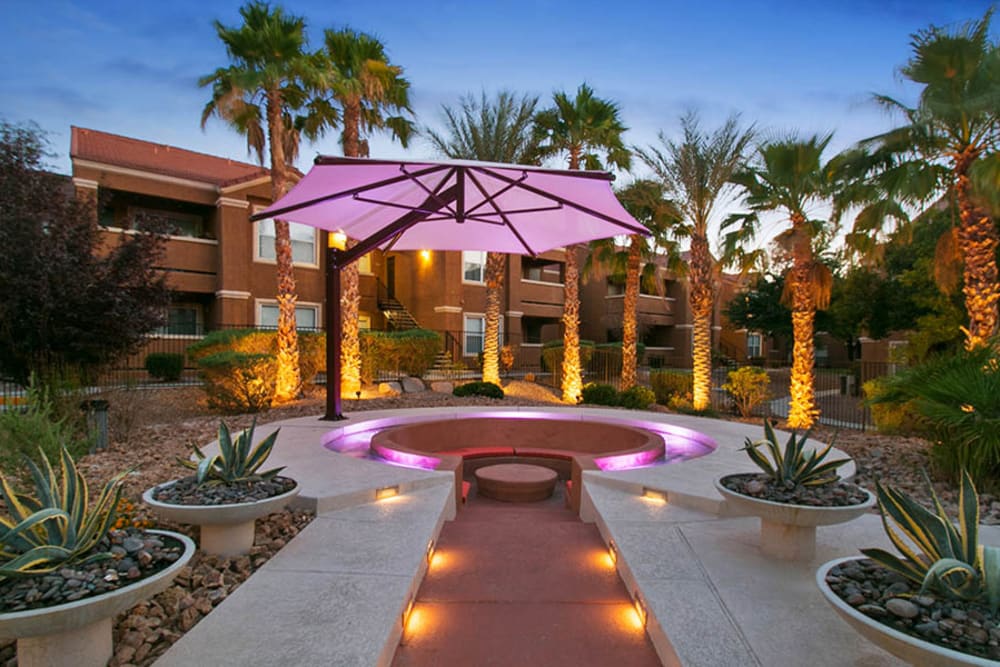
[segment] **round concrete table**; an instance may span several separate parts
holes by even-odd
[[[525,464],[498,464],[481,468],[475,471],[479,493],[487,497],[506,502],[529,502],[547,499],[552,495],[558,474],[553,470],[541,466]]]

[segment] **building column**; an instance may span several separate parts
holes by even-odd
[[[249,210],[250,204],[247,200],[221,196],[216,200],[216,235],[218,240],[217,251],[216,286],[212,323],[215,327],[226,326],[251,326],[255,323],[249,281],[252,261],[255,226],[249,222]]]

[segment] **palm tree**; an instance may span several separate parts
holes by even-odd
[[[828,235],[828,221],[809,218],[809,207],[828,201],[832,190],[828,164],[821,163],[822,155],[832,138],[832,134],[805,139],[793,138],[772,142],[758,147],[757,161],[733,174],[732,181],[744,189],[744,203],[749,209],[748,213],[730,216],[724,226],[740,223],[746,229],[759,229],[759,213],[780,210],[787,216],[790,226],[776,237],[779,245],[791,254],[792,264],[787,275],[784,300],[791,303],[793,329],[793,361],[790,392],[791,400],[788,419],[789,427],[807,429],[811,427],[818,416],[814,388],[814,323],[816,310],[828,307],[832,280],[830,269],[815,257],[814,243],[823,241]]]
[[[970,350],[988,344],[991,336],[997,332],[1000,291],[996,255],[1000,237],[993,219],[990,191],[995,191],[997,171],[989,169],[1000,143],[1000,46],[988,39],[992,9],[981,18],[951,31],[933,26],[912,35],[913,55],[900,71],[907,79],[923,86],[917,105],[912,108],[888,96],[876,96],[878,103],[903,114],[907,123],[886,133],[861,142],[854,166],[861,164],[865,178],[860,189],[849,191],[845,203],[865,202],[849,239],[863,245],[891,219],[908,224],[907,205],[919,205],[938,200],[945,191],[954,196],[960,214],[953,232],[943,237],[940,256],[948,256],[950,246],[963,264],[963,293],[969,320],[965,347]],[[977,194],[974,181],[985,168],[987,185],[990,170],[993,174],[992,185]]]
[[[325,31],[325,49],[321,58],[325,79],[319,90],[318,119],[334,117],[325,111],[335,105],[339,107],[342,126],[341,141],[345,157],[369,157],[368,137],[374,131],[386,130],[406,148],[413,131],[413,123],[405,116],[412,113],[409,102],[409,81],[402,76],[402,68],[390,63],[383,44],[373,36],[346,28]],[[354,262],[344,268],[341,273],[342,345],[341,385],[343,393],[353,395],[361,389],[361,360],[358,317],[360,300],[358,264]],[[319,120],[311,130],[321,133],[323,120]]]
[[[730,177],[743,162],[754,135],[753,127],[740,130],[737,116],[730,117],[724,124],[711,134],[701,131],[698,116],[692,111],[681,117],[683,139],[679,142],[669,141],[661,131],[659,137],[662,148],[635,149],[636,153],[661,179],[669,195],[675,199],[685,221],[673,229],[675,236],[690,239],[688,266],[689,297],[693,323],[693,406],[695,410],[706,410],[710,404],[711,378],[711,329],[717,268],[710,250],[708,226],[716,203],[731,191]]]
[[[218,36],[225,45],[231,64],[201,78],[198,85],[212,87],[212,96],[202,112],[202,128],[213,114],[219,117],[247,137],[248,147],[256,152],[262,164],[265,144],[269,152],[273,202],[286,194],[289,184],[289,169],[297,154],[299,134],[295,128],[294,115],[305,101],[304,84],[311,75],[310,60],[304,55],[305,23],[301,17],[286,14],[280,7],[272,7],[265,2],[253,1],[239,9],[244,23],[237,27],[228,27],[217,21],[213,22]],[[302,389],[295,318],[296,287],[293,269],[289,224],[277,218],[274,222],[278,305],[276,401],[283,402],[297,397]]]
[[[575,99],[562,92],[556,92],[553,97],[554,107],[539,112],[535,119],[541,157],[567,153],[569,169],[601,169],[602,165],[599,153],[603,153],[605,163],[627,170],[631,163],[631,156],[623,142],[622,136],[627,128],[621,123],[619,106],[615,103],[595,96],[593,90],[585,83],[578,88]],[[579,276],[578,261],[579,243],[566,247],[563,326],[564,334],[564,357],[562,369],[562,399],[567,402],[577,403],[582,393],[582,377],[579,344]]]
[[[462,97],[458,108],[443,107],[446,136],[427,128],[425,133],[433,147],[441,154],[449,158],[477,160],[513,164],[537,164],[537,142],[533,132],[534,111],[538,101],[537,97],[524,96],[519,99],[510,91],[500,91],[494,99],[489,99],[484,91],[478,100],[471,96]],[[501,301],[506,254],[489,252],[487,256],[485,272],[486,303],[482,377],[483,382],[500,383],[499,364],[499,332]]]
[[[605,267],[613,279],[624,279],[625,287],[623,302],[622,341],[622,369],[620,387],[623,392],[637,383],[637,357],[638,331],[637,312],[640,284],[655,289],[658,265],[655,260],[658,248],[665,248],[669,269],[677,268],[676,262],[679,258],[675,244],[667,238],[667,232],[681,217],[674,203],[666,199],[662,184],[649,180],[637,180],[616,193],[624,208],[638,221],[653,233],[652,239],[635,234],[629,236],[629,244],[623,251],[613,238],[591,242],[591,250],[584,268],[585,273],[599,266]]]

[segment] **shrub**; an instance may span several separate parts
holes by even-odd
[[[605,384],[589,383],[583,387],[581,396],[583,404],[589,404],[611,406],[615,406],[619,405],[619,393],[613,386]]]
[[[651,404],[656,401],[655,393],[650,389],[644,386],[636,385],[624,391],[619,396],[619,404],[623,407],[631,409],[646,409]]]
[[[982,487],[996,486],[1000,466],[1000,353],[995,340],[990,345],[971,351],[938,357],[885,379],[885,392],[870,401],[874,404],[885,403],[899,405],[909,402],[921,427],[926,429],[934,443],[931,450],[932,462],[949,478],[958,481],[963,470],[967,470],[974,483]]]
[[[417,377],[423,376],[432,366],[442,344],[440,335],[435,332],[423,329],[413,329],[401,331],[387,332],[368,331],[362,332],[360,340],[361,354],[361,374],[363,382],[371,382],[379,370],[389,370]]]
[[[919,418],[911,401],[895,403],[887,402],[880,402],[881,398],[888,390],[885,378],[879,377],[863,383],[862,388],[871,412],[872,419],[878,432],[884,434],[911,434],[919,431],[917,424]]]
[[[150,353],[145,360],[145,368],[151,377],[156,379],[168,382],[174,382],[180,379],[184,365],[184,359],[183,355],[175,353]]]
[[[84,438],[77,438],[75,425],[66,418],[58,415],[54,404],[50,397],[50,391],[33,383],[29,388],[25,406],[21,409],[11,407],[0,412],[0,466],[9,471],[20,470],[27,460],[32,460],[41,466],[43,457],[56,458],[65,446],[73,457],[78,457],[86,453],[90,443]]]
[[[41,467],[29,462],[35,489],[34,497],[16,492],[6,478],[0,475],[0,490],[9,516],[0,516],[0,579],[51,572],[73,563],[84,563],[111,558],[111,554],[93,551],[115,523],[117,510],[126,473],[118,474],[109,481],[96,499],[90,499],[86,480],[78,471],[71,455],[64,447],[59,452],[61,467],[61,482],[56,476],[46,456],[41,455]]]
[[[543,343],[541,355],[541,362],[542,370],[549,371],[555,369],[556,373],[560,373],[563,360],[563,340],[557,339]],[[585,340],[580,340],[580,355],[581,367],[586,367],[593,355],[595,347],[593,341]]]
[[[206,482],[226,484],[244,483],[271,479],[285,468],[281,467],[261,472],[257,472],[271,454],[280,429],[276,430],[253,448],[253,437],[256,421],[251,426],[240,433],[234,442],[228,427],[224,422],[220,422],[218,433],[219,453],[208,458],[196,445],[192,446],[197,461],[178,459],[182,466],[196,471],[197,484],[202,484]]]
[[[270,408],[274,393],[276,378],[276,360],[271,354],[250,354],[231,351],[224,351],[202,357],[198,361],[200,372],[208,398],[209,407],[227,413],[257,412]]]
[[[672,370],[662,370],[650,373],[650,382],[656,398],[656,402],[673,407],[670,402],[675,398],[691,402],[693,390],[693,378],[690,372]]]
[[[728,372],[728,382],[722,386],[732,397],[741,416],[750,417],[754,409],[768,398],[769,377],[763,369],[754,367],[744,367]]]
[[[523,380],[526,382],[534,382],[536,381],[536,377],[534,373],[529,372],[524,374]]]
[[[248,329],[225,329],[210,332],[200,340],[187,348],[188,357],[195,363],[199,363],[202,358],[222,352],[232,351],[237,353],[275,355],[277,351],[277,332],[270,330]],[[303,384],[308,384],[313,382],[318,371],[326,367],[325,332],[298,332],[300,373]]]
[[[472,382],[457,386],[453,390],[453,395],[458,397],[477,396],[483,396],[491,398],[500,399],[504,399],[504,393],[502,388],[494,383],[482,382]]]

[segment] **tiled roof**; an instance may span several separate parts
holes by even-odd
[[[72,127],[70,157],[214,184],[220,186],[236,182],[241,182],[268,175],[268,170],[256,165],[174,147],[84,128]]]

